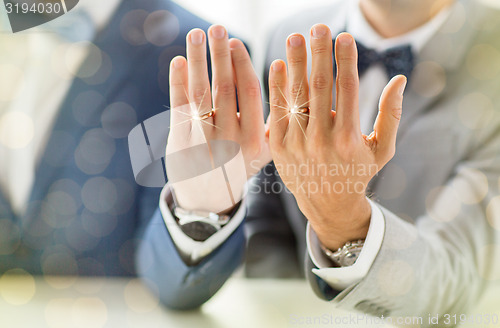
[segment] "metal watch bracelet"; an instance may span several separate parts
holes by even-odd
[[[332,262],[341,267],[351,266],[355,263],[359,256],[364,245],[365,240],[359,240],[355,241],[347,242],[344,246],[340,248],[336,251],[332,251],[321,244],[321,248],[323,252]]]

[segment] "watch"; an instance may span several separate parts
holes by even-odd
[[[365,240],[359,240],[355,241],[347,242],[344,246],[340,248],[336,251],[332,251],[321,244],[321,248],[325,255],[336,264],[341,267],[351,266],[355,263],[359,256],[364,245]]]
[[[204,241],[217,232],[226,224],[229,223],[230,215],[221,215],[207,211],[196,211],[188,210],[178,207],[174,207],[173,212],[182,231],[191,238],[196,241]]]

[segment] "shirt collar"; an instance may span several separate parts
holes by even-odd
[[[425,45],[437,32],[450,15],[452,9],[456,4],[450,6],[440,12],[427,23],[403,35],[392,38],[384,38],[375,31],[367,21],[360,9],[359,0],[352,0],[347,11],[347,16],[346,29],[355,39],[364,45],[377,51],[381,52],[393,47],[404,45],[411,45],[415,52],[419,53]]]

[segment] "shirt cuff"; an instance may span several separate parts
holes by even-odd
[[[385,230],[385,220],[382,212],[378,206],[372,201],[368,199],[370,203],[372,212],[369,228],[364,245],[357,260],[352,266],[344,267],[332,267],[332,264],[328,257],[324,254],[320,246],[320,242],[316,234],[308,222],[306,237],[308,251],[312,261],[318,269],[312,269],[313,273],[323,280],[336,290],[342,290],[353,284],[360,282],[367,274],[380,250],[383,241]]]
[[[206,240],[202,242],[194,240],[185,234],[180,228],[176,220],[170,211],[169,204],[172,204],[173,200],[169,184],[164,186],[160,195],[160,201],[159,205],[162,216],[169,233],[174,243],[182,256],[188,258],[193,262],[197,262],[207,256],[223,243],[227,240],[227,239],[238,227],[242,223],[245,216],[245,199],[243,199],[237,211],[225,226]]]

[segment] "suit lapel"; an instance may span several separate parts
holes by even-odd
[[[403,114],[398,135],[398,141],[402,138],[413,120],[421,114],[442,96],[450,85],[449,81],[453,74],[464,60],[464,58],[473,40],[476,30],[470,26],[470,18],[457,32],[451,33],[463,19],[463,11],[467,12],[471,16],[481,17],[484,13],[479,9],[477,5],[471,6],[471,1],[467,0],[456,4],[452,10],[449,17],[440,29],[429,41],[424,47],[418,57],[413,76],[409,83],[407,93],[406,91],[403,107]]]

